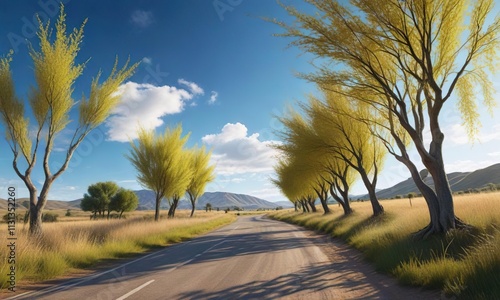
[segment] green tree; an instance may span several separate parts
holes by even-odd
[[[131,190],[121,188],[111,199],[109,206],[110,209],[119,213],[119,218],[121,218],[124,212],[134,211],[138,207],[139,201],[138,196]]]
[[[84,198],[81,200],[80,205],[80,209],[81,207],[82,211],[88,211],[92,213],[94,215],[90,218],[94,218],[95,219],[99,210],[97,202],[98,203],[97,199],[94,198],[89,196],[89,194],[86,198],[84,194]]]
[[[103,216],[106,211],[108,220],[111,210],[110,204],[111,200],[115,195],[118,192],[119,188],[114,182],[108,181],[106,182],[100,182],[90,185],[82,200],[81,205],[82,210],[87,211],[93,211],[95,216],[97,212],[101,216]]]
[[[72,97],[75,81],[82,73],[85,64],[75,64],[82,40],[84,23],[80,28],[74,30],[68,35],[66,31],[64,8],[61,4],[60,16],[55,24],[55,38],[51,37],[52,30],[50,23],[44,24],[40,20],[37,35],[39,39],[39,51],[31,46],[30,53],[33,62],[36,85],[29,93],[29,103],[32,113],[25,113],[24,102],[16,96],[10,68],[12,53],[4,58],[0,58],[0,120],[5,127],[7,140],[13,153],[13,169],[26,185],[30,195],[29,233],[36,236],[42,232],[42,213],[47,201],[47,196],[54,181],[65,171],[74,152],[87,135],[107,118],[120,99],[120,95],[115,92],[123,81],[131,76],[137,65],[128,66],[128,61],[122,69],[117,69],[117,60],[110,75],[104,82],[100,83],[100,72],[91,82],[89,98],[84,97],[77,102]],[[70,122],[70,111],[76,105],[79,110],[79,118],[70,140],[63,164],[54,170],[51,169],[50,158],[55,139]],[[39,193],[31,177],[40,151],[42,156],[42,164],[44,175],[43,183]],[[21,156],[27,169],[22,172],[18,161]],[[36,122],[30,125],[29,118],[32,114]]]
[[[412,200],[416,195],[416,194],[412,192],[407,195],[407,196],[409,200],[410,206],[411,208],[412,206]]]
[[[127,157],[137,170],[139,183],[155,193],[155,221],[159,221],[160,205],[162,198],[173,198],[184,194],[191,177],[187,164],[184,147],[189,135],[182,137],[182,127],[178,126],[174,129],[167,128],[164,134],[156,136],[154,131],[146,131],[140,128],[136,145],[132,140],[131,145],[132,149]]]
[[[444,139],[440,119],[445,104],[456,98],[459,110],[470,137],[475,137],[479,122],[478,106],[476,102],[477,86],[482,93],[484,104],[491,109],[494,103],[492,84],[487,71],[494,75],[496,64],[494,60],[499,49],[500,17],[491,18],[490,14],[494,8],[494,0],[467,1],[421,0],[400,1],[396,0],[363,0],[351,2],[349,6],[333,0],[307,0],[319,11],[313,15],[304,14],[291,7],[285,7],[296,20],[292,26],[277,22],[287,30],[282,36],[295,38],[292,44],[322,58],[325,63],[315,74],[304,75],[306,78],[323,86],[340,86],[352,105],[369,105],[375,116],[382,116],[383,122],[378,117],[371,120],[390,134],[391,140],[381,137],[392,155],[409,169],[413,179],[427,202],[430,214],[430,224],[417,235],[423,237],[442,232],[465,225],[455,216],[452,194],[445,170],[442,151]],[[433,180],[434,190],[422,181],[414,163],[408,155],[406,138],[410,139]],[[426,148],[426,123],[429,127],[430,145]]]
[[[205,207],[206,211],[207,212],[212,210],[212,205],[210,203],[206,203]]]
[[[187,193],[189,197],[192,207],[191,214],[190,216],[192,217],[195,211],[195,207],[197,199],[204,193],[207,184],[215,179],[214,174],[213,174],[215,166],[209,165],[211,153],[206,151],[205,147],[193,149],[191,153],[190,166],[192,170],[192,177],[190,182],[187,188]]]

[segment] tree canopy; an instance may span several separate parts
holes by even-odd
[[[464,225],[454,214],[453,199],[444,167],[442,150],[444,137],[441,127],[440,117],[445,103],[455,101],[470,138],[476,135],[479,122],[477,99],[482,98],[485,106],[491,109],[494,103],[492,83],[489,74],[494,74],[497,65],[494,61],[499,50],[500,16],[490,17],[495,3],[491,0],[468,1],[422,0],[401,1],[397,0],[365,0],[353,1],[348,4],[333,0],[306,0],[316,8],[315,14],[307,14],[289,6],[283,6],[296,19],[292,25],[277,21],[286,31],[280,36],[293,38],[292,44],[320,58],[322,63],[314,73],[301,75],[306,79],[318,84],[319,88],[339,94],[335,105],[345,102],[357,109],[364,106],[366,110],[364,116],[355,115],[357,119],[372,125],[372,133],[383,142],[388,151],[407,167],[429,206],[431,222],[422,232],[422,236],[443,232]],[[433,179],[435,189],[431,188],[421,180],[418,170],[408,154],[408,148],[410,140],[415,147],[424,165]],[[431,142],[428,147],[425,141],[427,133]]]
[[[25,112],[25,102],[16,96],[10,66],[13,56],[12,52],[0,60],[0,121],[5,127],[7,140],[13,154],[13,167],[17,175],[23,180],[30,194],[30,234],[40,234],[42,230],[42,213],[52,183],[65,171],[74,152],[87,135],[107,118],[120,99],[120,95],[117,91],[122,82],[131,76],[138,64],[129,66],[129,60],[119,69],[117,58],[109,76],[101,83],[100,72],[91,83],[89,97],[84,96],[78,102],[73,99],[74,84],[84,70],[85,64],[77,64],[76,60],[83,38],[83,29],[86,21],[68,34],[66,26],[66,15],[62,4],[60,13],[53,30],[50,21],[43,23],[40,19],[37,34],[39,40],[38,49],[34,47],[28,48],[33,62],[33,68],[36,84],[28,94],[28,101],[31,112]],[[76,128],[70,128],[73,133],[66,151],[65,159],[60,167],[51,170],[50,157],[56,136],[69,126],[71,109],[78,106],[79,116]],[[39,194],[31,176],[40,152],[42,156],[42,166],[44,174],[43,183]],[[27,168],[23,172],[18,163],[20,157]],[[35,120],[34,125],[29,124],[31,114]]]

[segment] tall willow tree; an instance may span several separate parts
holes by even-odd
[[[330,209],[327,204],[329,188],[329,184],[325,179],[329,174],[324,167],[326,158],[330,155],[324,151],[323,143],[308,122],[296,111],[290,110],[288,115],[280,118],[279,121],[285,126],[285,131],[279,133],[286,143],[275,145],[275,148],[281,151],[289,160],[290,164],[292,164],[296,172],[300,172],[300,179],[303,184],[311,188],[319,199],[325,214],[330,213]]]
[[[84,24],[67,35],[66,31],[64,7],[61,6],[60,14],[55,26],[55,37],[51,36],[52,30],[49,22],[43,24],[40,20],[37,35],[39,39],[39,50],[30,47],[30,54],[33,61],[36,84],[29,93],[29,105],[33,114],[26,114],[24,102],[15,95],[10,65],[12,52],[6,57],[0,59],[0,109],[1,121],[5,128],[7,140],[13,153],[13,169],[25,184],[30,194],[29,223],[29,234],[36,235],[42,233],[42,213],[47,201],[47,196],[53,183],[66,169],[74,152],[87,135],[107,118],[114,107],[118,104],[120,97],[116,92],[120,84],[131,76],[137,65],[128,66],[128,62],[119,70],[116,62],[108,78],[100,84],[100,72],[91,83],[89,97],[83,97],[77,104],[72,97],[75,81],[82,73],[84,65],[75,63],[82,41]],[[66,129],[70,121],[70,112],[75,105],[79,108],[79,119],[70,141],[63,164],[54,170],[50,169],[50,158],[55,139],[62,130]],[[44,177],[42,188],[39,193],[31,177],[40,153]],[[23,166],[27,166],[23,172],[18,163],[19,159],[24,160]],[[28,115],[34,115],[35,124],[31,124]]]
[[[275,166],[275,170],[278,178],[271,180],[293,204],[299,203],[302,207],[304,213],[309,211],[316,212],[316,208],[314,202],[316,198],[315,196],[315,192],[310,183],[303,180],[302,175],[302,170],[300,165],[295,158],[286,156],[281,158]]]
[[[196,148],[191,150],[191,157],[189,160],[192,171],[192,177],[190,182],[187,188],[187,193],[189,197],[192,207],[191,213],[191,217],[194,215],[196,202],[199,197],[204,193],[206,185],[215,179],[214,174],[213,174],[215,166],[209,164],[210,160],[211,153],[206,151],[205,146],[200,148]]]
[[[378,180],[378,175],[382,167],[387,152],[382,143],[373,136],[369,127],[366,123],[356,120],[355,116],[359,115],[359,111],[351,107],[347,101],[340,101],[343,95],[336,94],[329,91],[324,91],[325,101],[324,103],[316,99],[312,98],[309,105],[306,110],[310,117],[312,126],[323,142],[323,147],[338,159],[342,160],[346,163],[360,175],[363,183],[367,190],[372,207],[373,215],[378,215],[384,212],[383,207],[378,200],[376,193],[376,187]]]
[[[434,233],[441,233],[464,225],[454,214],[453,198],[445,170],[442,150],[444,138],[440,119],[445,103],[455,101],[471,139],[476,135],[479,121],[477,94],[482,94],[484,104],[490,109],[494,103],[491,81],[488,77],[488,71],[494,75],[496,63],[495,59],[499,48],[500,18],[491,16],[494,6],[494,0],[359,0],[344,4],[331,0],[305,0],[317,8],[317,14],[307,15],[291,7],[284,7],[297,20],[291,26],[277,22],[287,30],[282,36],[295,38],[292,44],[323,59],[326,63],[314,74],[305,75],[306,78],[321,85],[340,86],[349,90],[351,99],[368,104],[386,118],[385,124],[396,143],[398,153],[394,152],[395,157],[407,166],[428,204],[431,223],[418,234],[424,237]],[[397,130],[399,126],[404,129],[404,135],[408,135],[433,179],[435,190],[420,182],[414,171],[416,165],[410,160],[406,147]],[[426,124],[428,123],[431,141],[428,148],[424,142]]]
[[[187,158],[184,147],[189,135],[182,137],[182,127],[178,126],[174,129],[167,128],[164,134],[156,136],[154,131],[139,130],[137,144],[132,141],[131,144],[132,149],[127,157],[137,170],[139,183],[155,193],[155,221],[159,221],[160,211],[160,205],[163,198],[167,198],[171,199],[184,194],[191,177],[191,173],[187,166]]]
[[[328,110],[323,103],[312,97],[308,105],[302,105],[302,108],[308,113],[309,119],[305,119],[298,113],[291,110],[287,116],[284,116],[279,119],[284,126],[286,130],[280,133],[281,136],[285,143],[274,146],[280,150],[287,156],[293,158],[295,163],[300,162],[303,181],[308,182],[312,187],[320,199],[325,212],[326,213],[330,212],[327,204],[328,190],[337,202],[341,204],[346,215],[350,214],[352,210],[350,206],[348,194],[349,188],[356,178],[353,169],[343,156],[337,154],[337,152],[343,153],[342,148],[336,144],[343,139],[335,135],[335,131],[328,130],[327,134],[320,135],[311,120],[317,120],[317,110]],[[324,124],[328,125],[331,120],[327,120]]]
[[[167,193],[167,200],[169,204],[168,218],[174,218],[176,210],[178,206],[180,199],[185,195],[192,178],[194,170],[191,166],[191,161],[192,157],[191,153],[187,150],[183,149],[180,155],[177,159],[176,167],[170,169],[171,177],[173,182],[169,183],[173,185],[170,189],[170,193],[171,194]]]

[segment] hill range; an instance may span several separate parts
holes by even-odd
[[[453,192],[466,191],[470,189],[474,189],[484,187],[487,183],[500,184],[500,162],[499,164],[495,164],[488,167],[471,172],[454,172],[447,175],[449,180],[450,186]],[[416,193],[420,193],[412,178],[408,178],[407,180],[400,182],[389,188],[379,190],[376,192],[378,199],[390,199],[400,195],[405,196],[412,192]],[[432,188],[435,188],[431,176],[424,177],[424,182]],[[351,197],[354,199],[368,199],[368,194]]]
[[[248,195],[223,192],[207,192],[198,199],[196,209],[203,209],[207,203],[212,204],[212,207],[221,209],[238,207],[247,210],[254,210],[259,208],[274,209],[279,206],[285,207],[294,207],[291,203],[287,201],[272,202]],[[487,183],[500,184],[500,163],[488,167],[471,172],[455,172],[448,174],[451,189],[455,192],[484,187]],[[381,199],[390,199],[400,195],[404,196],[412,192],[419,193],[419,192],[412,179],[408,179],[398,183],[391,187],[377,191],[377,196]],[[139,210],[154,209],[154,192],[147,190],[135,191],[139,198]],[[51,210],[62,209],[79,209],[81,199],[70,201],[59,201],[49,200],[45,209]],[[181,200],[179,204],[179,209],[190,209],[191,207],[188,200]],[[6,200],[0,198],[0,210],[6,210],[7,206]],[[430,186],[433,187],[432,177],[428,176],[423,180]],[[368,195],[359,195],[351,197],[354,199],[366,199]],[[20,198],[16,201],[18,206],[28,199]],[[167,202],[163,199],[161,207],[168,208]]]
[[[206,204],[210,203],[214,209],[222,209],[238,207],[245,210],[268,209],[274,209],[280,206],[287,207],[294,207],[289,201],[281,201],[278,203],[271,202],[266,200],[251,196],[242,194],[237,194],[225,192],[206,192],[198,199],[196,207],[198,209],[204,209]],[[135,191],[139,198],[138,210],[153,210],[155,207],[155,196],[153,191],[147,190]],[[51,210],[80,209],[80,205],[81,199],[70,201],[62,201],[48,200],[46,207],[47,210]],[[191,209],[191,205],[189,201],[185,199],[182,199],[179,204],[178,209]],[[0,210],[7,210],[7,203],[5,199],[0,199]],[[29,200],[26,198],[19,198],[16,202],[17,207],[21,207],[24,202]],[[163,209],[168,207],[166,200],[162,200],[161,207]]]

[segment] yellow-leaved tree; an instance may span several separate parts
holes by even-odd
[[[6,57],[0,59],[0,113],[1,121],[6,130],[6,137],[13,154],[13,169],[26,185],[30,195],[29,220],[29,233],[35,235],[42,233],[42,214],[52,184],[67,168],[73,153],[88,134],[105,120],[120,100],[120,95],[116,92],[123,81],[130,77],[138,65],[128,66],[128,60],[120,70],[116,61],[109,77],[100,83],[100,72],[91,83],[89,97],[84,97],[77,102],[72,97],[75,81],[82,73],[84,65],[75,62],[82,41],[84,24],[67,35],[64,8],[61,4],[60,14],[55,25],[55,37],[51,36],[52,31],[50,21],[45,24],[40,20],[37,35],[39,39],[39,49],[30,48],[30,54],[33,61],[36,84],[29,93],[29,104],[36,123],[30,125],[29,113],[25,112],[25,103],[15,95],[10,64],[12,57],[12,52]],[[75,105],[78,106],[79,112],[78,124],[74,130],[62,165],[54,170],[50,169],[50,157],[56,136],[70,124],[70,112]],[[42,188],[39,192],[32,179],[32,174],[40,153],[44,177]],[[22,171],[18,159],[24,160],[22,166],[26,165],[26,169]],[[30,134],[33,126],[35,130]]]
[[[315,201],[315,192],[309,182],[302,180],[302,172],[300,164],[292,157],[285,157],[280,158],[274,168],[277,175],[276,179],[271,180],[291,202],[297,207],[297,202],[302,206],[303,212],[316,212]]]
[[[311,120],[312,126],[315,130],[323,142],[323,148],[336,158],[342,160],[358,173],[368,193],[374,215],[382,214],[384,210],[377,197],[376,192],[376,188],[379,173],[382,168],[387,151],[382,142],[374,137],[370,129],[369,125],[356,119],[355,116],[359,115],[358,109],[351,106],[348,101],[343,100],[344,96],[327,90],[323,90],[325,102],[312,98],[306,110]]]
[[[187,193],[191,202],[192,208],[190,216],[192,217],[194,215],[196,202],[199,197],[203,195],[205,188],[207,184],[215,179],[214,172],[215,166],[210,165],[211,152],[207,151],[204,146],[204,147],[191,149],[191,157],[189,160],[192,171],[192,177],[190,182],[187,188]]]
[[[313,74],[303,76],[323,86],[341,86],[337,91],[350,91],[346,100],[366,103],[386,118],[386,126],[398,152],[391,153],[408,168],[429,206],[430,222],[418,235],[424,237],[436,233],[442,233],[454,228],[465,226],[455,215],[452,194],[444,167],[443,148],[444,135],[441,126],[442,112],[446,103],[455,101],[470,138],[476,137],[479,121],[477,95],[482,93],[483,103],[490,109],[494,104],[492,83],[488,73],[495,74],[496,59],[499,48],[500,16],[492,16],[495,0],[358,0],[344,3],[334,0],[306,0],[318,10],[310,15],[301,12],[292,7],[284,7],[296,19],[292,26],[277,21],[286,31],[282,36],[295,38],[292,44],[321,58],[325,63]],[[419,180],[414,161],[409,158],[405,136],[410,137],[424,165],[433,179],[434,190]],[[399,128],[404,129],[403,138],[399,137]],[[431,143],[427,146],[425,141],[428,137]],[[429,133],[426,137],[426,125]]]
[[[155,193],[155,221],[159,221],[160,213],[160,205],[163,198],[172,199],[180,195],[184,195],[191,178],[191,172],[188,167],[188,157],[184,148],[189,135],[182,137],[182,128],[180,125],[173,129],[167,128],[164,134],[155,135],[154,131],[147,131],[141,128],[138,133],[137,143],[131,142],[132,149],[127,157],[136,169],[138,173],[138,180],[141,185],[151,190]],[[169,202],[172,209],[174,202]]]

